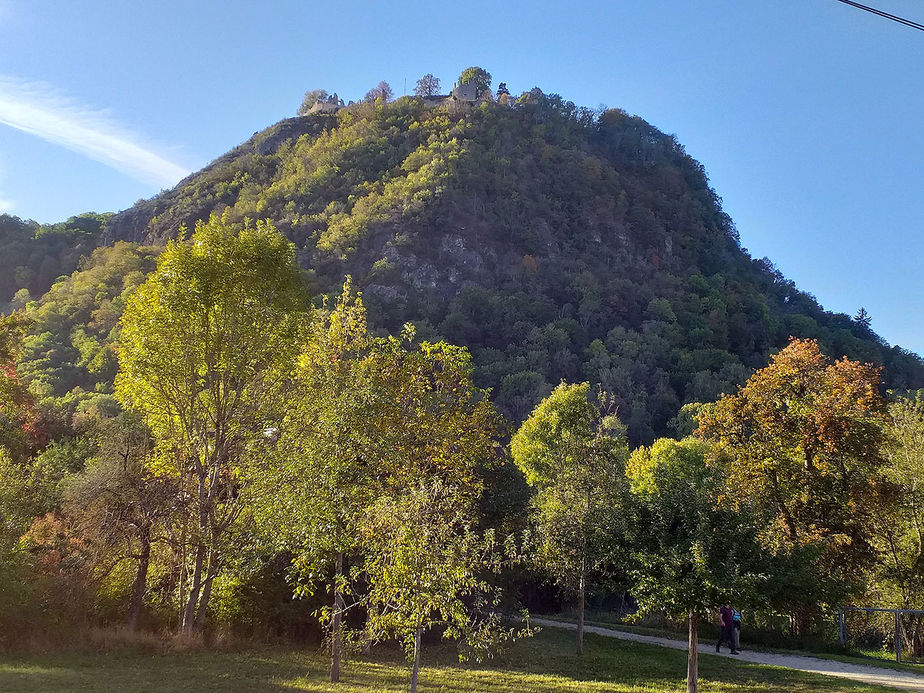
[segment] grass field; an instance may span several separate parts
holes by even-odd
[[[265,647],[241,652],[212,651],[149,655],[124,653],[95,655],[63,654],[24,657],[0,656],[0,692],[122,692],[175,693],[190,691],[254,692],[339,691],[349,693],[408,690],[408,670],[398,652],[388,651],[346,663],[341,685],[336,687],[325,681],[327,661],[320,652]],[[483,665],[458,665],[449,648],[437,646],[425,651],[425,667],[421,676],[421,691],[450,693],[499,692],[663,692],[684,690],[686,656],[684,652],[588,635],[584,657],[573,656],[573,634],[548,631],[511,646],[503,656]],[[838,691],[874,692],[886,690],[783,669],[750,665],[727,658],[701,658],[701,691],[710,692],[772,693],[785,691],[831,693]]]

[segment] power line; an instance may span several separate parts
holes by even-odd
[[[866,5],[861,4],[852,0],[835,0],[837,1],[879,16],[899,23],[917,30],[924,31],[924,24],[903,18]]]

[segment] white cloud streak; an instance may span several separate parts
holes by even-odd
[[[3,192],[0,188],[0,214],[11,213],[14,207],[14,203],[10,200],[3,197]],[[4,169],[0,168],[0,183],[2,183],[3,177],[3,170]]]
[[[45,83],[28,82],[0,75],[0,123],[33,135],[91,158],[138,180],[163,187],[172,186],[189,173],[187,169],[160,156],[139,142],[138,138],[122,129],[103,111],[91,109],[65,96]]]

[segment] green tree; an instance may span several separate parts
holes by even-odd
[[[889,413],[886,478],[896,487],[895,503],[874,518],[873,539],[878,554],[867,596],[867,604],[914,610],[924,597],[924,510],[924,490],[921,486],[924,478],[924,400],[919,392],[913,397],[900,397],[890,404]],[[917,654],[924,651],[924,634],[920,620],[912,617],[905,621],[904,633],[906,650]]]
[[[249,492],[267,534],[276,538],[280,551],[291,551],[299,585],[297,595],[312,593],[321,577],[331,574],[332,605],[322,612],[331,627],[331,682],[339,682],[343,644],[343,617],[351,592],[346,563],[349,556],[359,553],[359,523],[365,508],[373,501],[379,476],[375,455],[379,447],[376,404],[378,374],[372,352],[375,342],[367,331],[365,309],[347,280],[339,301],[328,314],[320,313],[312,324],[296,369],[292,396],[268,465],[254,466]]]
[[[440,80],[430,73],[427,73],[417,81],[414,92],[417,97],[429,97],[438,94],[440,90]]]
[[[470,528],[473,521],[470,494],[436,480],[423,482],[397,497],[385,496],[370,507],[362,527],[363,543],[368,553],[362,564],[361,576],[368,581],[369,590],[363,601],[368,611],[366,634],[372,641],[396,637],[413,663],[410,691],[416,693],[422,653],[421,636],[430,629],[440,628],[444,638],[457,640],[467,648],[460,658],[491,656],[501,640],[526,633],[505,626],[498,610],[499,590],[487,581],[488,574],[498,572],[510,551],[501,552],[495,544],[493,531],[481,536]]]
[[[687,620],[689,628],[687,693],[696,693],[698,685],[698,620],[722,603],[745,603],[761,583],[759,546],[756,540],[756,530],[745,508],[734,509],[719,503],[723,491],[725,462],[716,447],[701,440],[687,438],[681,441],[660,438],[650,448],[640,447],[632,453],[626,469],[632,492],[640,504],[636,522],[634,584],[632,593],[639,603],[640,613],[662,612],[672,618]]]
[[[23,339],[30,321],[20,312],[15,312],[7,316],[0,315],[0,447],[4,447],[12,454],[22,458],[38,434],[36,427],[37,417],[32,405],[32,398],[18,376],[16,362],[22,350]]]
[[[314,89],[306,92],[303,98],[303,100],[297,111],[297,115],[306,115],[316,103],[327,100],[329,96],[327,91],[323,89]]]
[[[859,325],[864,328],[869,329],[871,328],[871,317],[864,307],[860,307],[854,316],[854,321]]]
[[[588,399],[590,388],[587,382],[575,385],[561,384],[537,406],[512,438],[511,449],[514,461],[535,491],[532,501],[532,519],[537,545],[537,563],[567,591],[577,596],[578,621],[577,632],[577,652],[581,655],[583,647],[585,596],[595,582],[617,573],[625,558],[626,488],[624,470],[627,453],[624,428],[608,407],[608,399],[602,393],[596,405]]]
[[[48,433],[55,438],[79,433],[84,419],[95,410],[111,417],[119,407],[112,395],[113,383],[118,367],[115,345],[119,330],[118,322],[129,294],[154,270],[160,249],[139,247],[134,244],[119,241],[110,246],[96,249],[81,265],[80,269],[67,277],[59,278],[40,299],[27,305],[26,314],[31,323],[18,364],[18,372],[36,398],[36,406],[50,425]]]
[[[365,554],[360,529],[375,499],[396,497],[415,484],[437,479],[453,486],[470,504],[480,491],[475,464],[496,455],[493,436],[498,426],[497,415],[484,394],[471,385],[471,361],[466,350],[441,343],[410,347],[410,328],[400,337],[376,338],[367,331],[365,308],[348,280],[334,309],[314,322],[296,373],[295,394],[281,429],[272,466],[256,468],[251,492],[265,522],[286,549],[295,555],[294,566],[303,584],[302,592],[312,590],[319,576],[332,574],[332,605],[323,611],[331,626],[331,681],[339,680],[344,637],[343,612],[358,598],[349,578],[348,563],[359,563]]]
[[[183,561],[181,629],[188,634],[202,629],[214,580],[220,571],[241,506],[235,476],[279,408],[282,386],[293,366],[306,309],[306,297],[292,245],[267,222],[238,229],[215,215],[207,222],[199,222],[189,242],[172,241],[160,256],[156,271],[132,294],[121,320],[120,370],[116,380],[117,395],[124,404],[139,411],[154,435],[161,468],[175,474],[192,500],[188,537],[192,548],[192,575]]]
[[[474,66],[464,69],[459,77],[458,81],[460,85],[470,83],[474,83],[479,96],[491,88],[492,75],[481,67]]]

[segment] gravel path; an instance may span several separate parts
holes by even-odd
[[[885,686],[903,690],[924,692],[924,676],[895,670],[803,656],[749,651],[743,651],[738,655],[733,656],[726,653],[717,654],[713,645],[699,644],[699,655],[721,656],[758,664],[784,667],[814,673],[848,679],[872,685]],[[585,632],[610,637],[683,650],[687,649],[687,641],[654,636],[644,635],[595,626],[585,626]],[[576,624],[532,617],[529,622],[540,626],[576,630]]]

